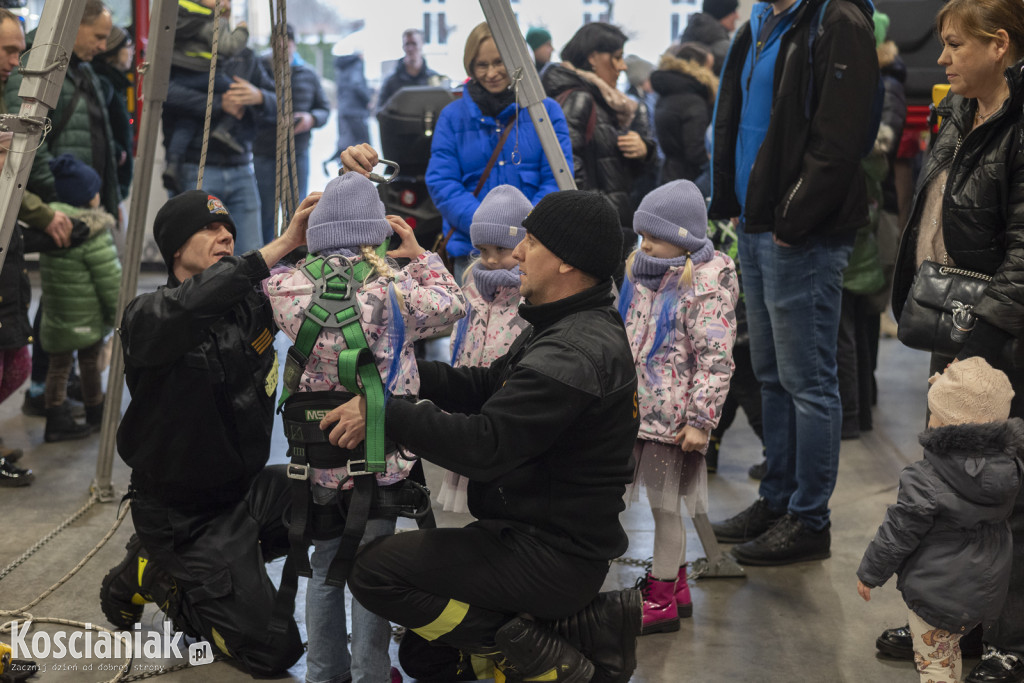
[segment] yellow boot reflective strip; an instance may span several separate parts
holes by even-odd
[[[488,657],[477,655],[471,655],[470,662],[477,680],[485,680],[493,678],[500,672],[496,669],[492,660]]]
[[[225,654],[229,656],[232,656],[230,651],[227,646],[223,638],[215,628],[211,628],[211,634],[214,640],[214,644]]]
[[[143,575],[149,559],[142,557],[138,557],[137,562],[137,579],[139,587],[141,588],[143,580]],[[149,601],[139,592],[137,592],[132,595],[131,602],[136,605],[146,605]]]
[[[557,669],[553,668],[548,671],[538,676],[526,678],[523,679],[524,682],[535,681],[558,681],[558,674]]]
[[[422,627],[411,629],[427,641],[433,641],[455,629],[462,622],[470,606],[466,603],[451,599],[438,618],[432,622]]]

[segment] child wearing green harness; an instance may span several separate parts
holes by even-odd
[[[420,385],[412,342],[435,334],[465,316],[465,301],[458,287],[435,253],[425,251],[417,242],[411,228],[398,216],[387,216],[372,181],[351,172],[331,181],[309,219],[307,239],[310,255],[289,271],[270,276],[265,285],[279,328],[295,342],[284,370],[284,413],[291,458],[289,476],[312,495],[306,518],[314,547],[306,608],[308,638],[307,681],[330,681],[350,673],[353,681],[388,680],[390,624],[352,601],[352,655],[344,646],[347,636],[344,591],[345,560],[332,566],[340,548],[394,533],[395,515],[368,509],[372,496],[363,496],[367,483],[376,483],[378,501],[402,484],[414,464],[397,445],[383,442],[383,408],[386,401],[416,396]],[[329,445],[318,423],[324,412],[354,393],[367,394],[368,412],[366,446],[349,452]],[[320,523],[339,508],[349,536],[336,524]],[[363,516],[366,529],[354,539],[348,523]],[[402,238],[398,250],[386,251],[392,233]],[[302,513],[292,510],[292,532]],[[401,269],[390,257],[410,260]]]

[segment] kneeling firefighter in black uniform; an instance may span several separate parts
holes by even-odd
[[[288,535],[283,519],[289,502],[286,466],[265,467],[269,456],[278,370],[273,341],[276,330],[269,303],[259,287],[280,258],[305,243],[306,223],[320,193],[305,198],[282,236],[261,249],[233,256],[235,224],[219,199],[197,189],[172,198],[160,209],[154,223],[154,237],[169,270],[167,286],[135,298],[125,309],[120,330],[131,402],[117,432],[118,453],[132,469],[131,511],[136,533],[129,542],[127,557],[103,579],[100,596],[103,613],[117,628],[128,629],[141,618],[145,602],[155,601],[185,633],[208,640],[253,676],[272,676],[287,670],[304,651],[294,618],[295,574],[286,563],[280,591],[274,589],[263,563],[288,553]]]
[[[307,681],[343,680],[348,673],[355,681],[390,680],[390,623],[353,600],[351,656],[346,647],[345,583],[359,544],[394,533],[396,516],[424,518],[430,511],[429,492],[409,478],[415,461],[384,435],[384,401],[415,397],[420,384],[412,344],[451,326],[465,314],[465,302],[459,288],[437,255],[421,249],[410,226],[397,216],[388,216],[372,182],[355,173],[332,179],[308,222],[307,240],[310,256],[288,271],[273,275],[265,284],[277,324],[295,343],[288,352],[281,403],[290,456],[292,557],[300,574],[312,577],[307,586]],[[330,444],[319,423],[326,413],[355,394],[366,396],[369,427],[367,442],[349,450]],[[397,250],[385,251],[394,233],[402,239]],[[306,556],[309,539],[315,546],[311,564]],[[401,269],[389,257],[409,259]]]
[[[621,319],[612,305],[612,279],[621,250],[618,216],[606,199],[592,192],[563,191],[546,195],[522,224],[528,234],[512,253],[520,265],[521,316],[531,324],[504,355],[487,368],[452,368],[444,363],[419,361],[419,402],[389,400],[386,404],[386,434],[428,460],[469,478],[468,504],[477,521],[463,528],[429,529],[372,540],[356,557],[349,582],[354,597],[366,607],[407,629],[398,653],[404,672],[422,681],[445,682],[496,677],[500,680],[576,683],[625,683],[636,667],[635,648],[642,620],[642,599],[635,589],[599,593],[612,559],[623,553],[628,539],[619,521],[625,486],[632,476],[632,445],[639,425],[632,357]],[[331,411],[321,422],[331,442],[351,449],[370,435],[368,400],[360,396]],[[342,153],[347,168],[368,170],[376,153],[365,145]]]

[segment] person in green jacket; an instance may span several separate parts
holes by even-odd
[[[89,227],[91,236],[79,246],[42,253],[39,258],[42,287],[42,314],[40,334],[43,348],[51,357],[46,379],[46,425],[43,438],[48,442],[82,438],[99,429],[102,418],[104,397],[101,376],[101,360],[107,336],[114,326],[121,273],[121,267],[111,233],[114,223],[113,216],[100,207],[101,178],[90,166],[66,153],[50,161],[60,208]],[[86,420],[84,425],[75,421],[65,403],[68,379],[77,350]]]

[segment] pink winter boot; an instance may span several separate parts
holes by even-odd
[[[665,632],[678,631],[680,627],[679,617],[675,597],[676,579],[660,580],[648,573],[639,580],[637,587],[642,591],[644,599],[643,606],[643,623],[641,635]]]
[[[689,586],[688,585],[686,575],[686,565],[679,567],[675,590],[675,601],[679,618],[688,618],[692,616],[693,609]]]

